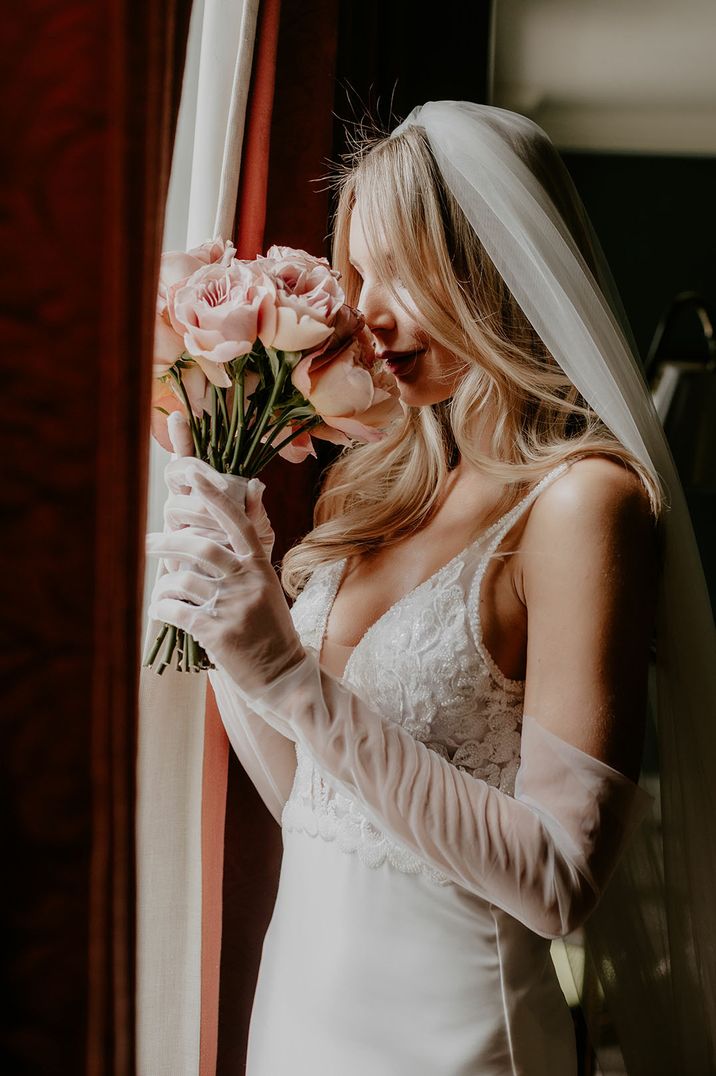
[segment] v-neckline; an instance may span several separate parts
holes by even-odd
[[[448,561],[437,569],[423,581],[408,591],[388,607],[365,631],[349,654],[340,678],[342,682],[345,681],[356,654],[366,641],[386,619],[390,615],[403,604],[421,591],[468,553],[477,545],[495,533],[513,514],[517,512],[553,477],[567,469],[573,460],[560,463],[540,479],[520,500],[480,533]],[[326,610],[324,612],[317,647],[319,665],[330,615],[341,586],[349,557],[344,557],[331,566],[338,574],[330,589]]]
[[[355,645],[350,651],[340,678],[344,682],[356,653],[384,620],[405,602],[414,596],[469,552],[479,543],[483,541],[494,532],[517,505],[516,505],[473,539],[447,562],[439,567],[424,580],[409,590],[388,607],[366,630]],[[331,612],[341,586],[349,558],[345,557],[335,562],[334,569],[338,574],[331,587],[327,607],[324,613],[318,645],[318,658],[320,662]]]

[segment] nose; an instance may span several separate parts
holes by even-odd
[[[358,299],[358,307],[365,316],[367,325],[372,332],[390,330],[395,328],[395,317],[390,305],[387,301],[382,288],[378,285],[370,285],[364,281]]]

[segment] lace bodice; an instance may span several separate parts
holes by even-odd
[[[524,682],[505,678],[484,646],[479,611],[480,589],[488,562],[499,543],[548,482],[567,470],[567,462],[550,471],[519,503],[436,572],[393,604],[366,632],[350,653],[341,680],[383,717],[398,722],[417,739],[459,768],[513,796],[519,766]],[[442,885],[450,880],[373,824],[361,804],[334,787],[309,753],[297,743],[297,769],[291,793],[282,813],[283,830],[298,830],[336,842],[346,852],[357,852],[368,867],[388,862],[404,872],[425,874]],[[345,558],[317,569],[290,611],[303,644],[320,654],[328,618],[347,562]]]

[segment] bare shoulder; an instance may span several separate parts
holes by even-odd
[[[548,548],[569,557],[569,552],[620,555],[655,556],[657,544],[655,523],[651,512],[649,496],[638,474],[628,465],[613,457],[593,455],[571,463],[566,472],[548,484],[535,501],[528,516],[521,545],[524,551]]]
[[[657,562],[657,531],[646,490],[638,474],[620,461],[604,455],[579,459],[544,488],[533,504],[521,540],[515,584],[528,611],[527,671],[525,708],[551,729],[575,745],[635,779],[641,754],[649,649],[655,614]]]

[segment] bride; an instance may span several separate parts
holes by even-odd
[[[365,314],[378,354],[397,378],[404,413],[379,443],[346,447],[326,473],[312,531],[283,558],[281,585],[271,564],[274,534],[261,503],[261,483],[218,474],[194,458],[176,414],[171,427],[177,455],[167,466],[175,531],[148,537],[148,551],[180,566],[157,580],[149,616],[192,632],[217,666],[209,675],[230,740],[269,809],[284,828],[279,892],[264,946],[251,1019],[248,1076],[561,1075],[577,1073],[573,1025],[550,958],[550,940],[566,935],[589,919],[652,801],[638,783],[644,738],[649,660],[662,578],[664,495],[652,454],[642,451],[646,392],[629,351],[628,327],[589,222],[552,144],[538,126],[513,112],[462,102],[432,102],[415,110],[391,135],[365,141],[341,175],[333,254],[348,300]],[[604,370],[613,374],[628,405],[608,405],[616,393]]]

